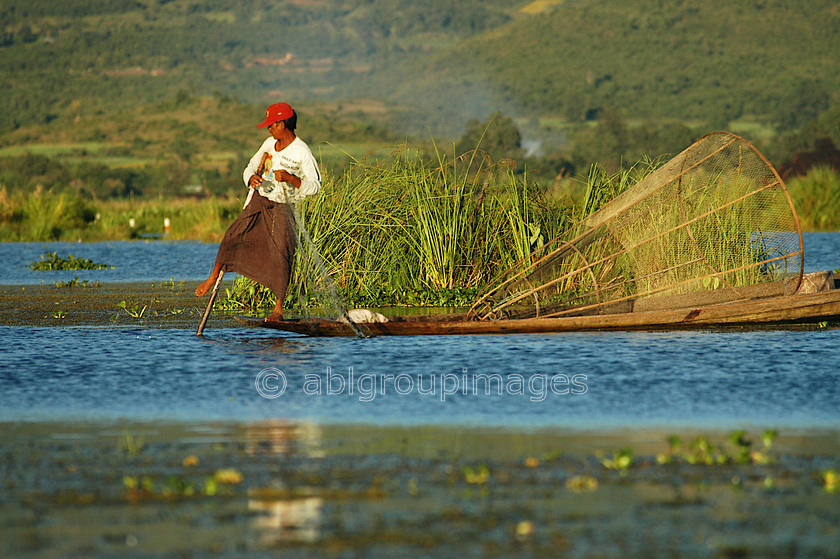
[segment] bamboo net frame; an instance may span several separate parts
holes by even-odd
[[[799,219],[784,182],[766,158],[749,141],[727,132],[716,132],[703,137],[647,177],[558,238],[553,239],[501,275],[471,308],[469,317],[480,320],[572,316],[680,308],[791,294],[800,289],[804,268],[804,251]]]

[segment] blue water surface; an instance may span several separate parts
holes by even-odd
[[[208,330],[203,339],[186,330],[3,327],[0,354],[0,420],[84,420],[247,421],[277,418],[325,423],[428,424],[511,427],[630,428],[662,426],[737,428],[752,426],[812,428],[840,426],[840,374],[835,366],[840,330],[602,333],[536,335],[351,338],[304,338],[244,329]]]
[[[0,269],[0,285],[19,285],[50,284],[69,281],[77,277],[82,281],[109,283],[116,282],[139,282],[175,280],[200,280],[207,277],[213,266],[219,245],[192,241],[115,241],[91,243],[54,242],[0,243],[0,262],[5,263]],[[30,264],[41,260],[44,255],[55,252],[64,259],[69,255],[89,259],[98,264],[104,264],[113,268],[101,270],[35,271],[30,269]]]

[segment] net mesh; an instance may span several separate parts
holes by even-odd
[[[299,315],[302,320],[313,320],[322,319],[343,321],[358,337],[370,337],[371,333],[365,324],[353,319],[346,306],[344,300],[316,248],[303,219],[294,204],[292,209],[297,235],[297,239],[292,293],[297,296],[299,307]]]
[[[735,135],[721,132],[707,135],[563,235],[551,241],[503,274],[472,307],[470,317],[483,320],[493,319],[572,316],[680,308],[795,293],[801,283],[804,261],[800,224],[784,183],[775,170],[751,143]]]

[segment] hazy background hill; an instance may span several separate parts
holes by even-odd
[[[200,0],[4,0],[0,9],[0,148],[0,157],[14,154],[21,145],[40,145],[49,157],[51,141],[75,146],[71,158],[102,163],[111,168],[140,163],[183,167],[195,151],[215,151],[215,163],[193,158],[192,167],[215,168],[227,181],[258,140],[253,126],[266,104],[282,99],[295,103],[309,119],[301,129],[310,141],[354,142],[357,153],[403,139],[459,140],[464,147],[479,137],[494,114],[498,152],[545,171],[546,177],[596,161],[617,163],[650,154],[675,153],[701,134],[716,129],[731,129],[760,144],[778,162],[824,135],[840,144],[840,4],[835,0],[664,1],[574,0]]]

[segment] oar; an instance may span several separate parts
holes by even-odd
[[[208,303],[201,320],[196,333],[197,336],[202,336],[204,328],[209,317],[211,311],[225,272],[222,270],[219,275],[210,294],[210,297]]]

